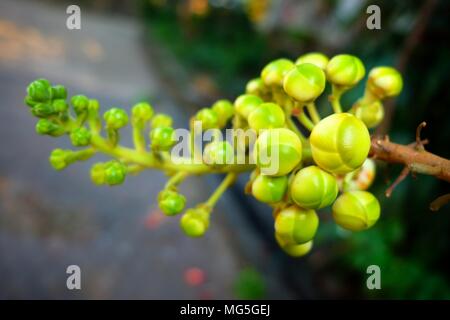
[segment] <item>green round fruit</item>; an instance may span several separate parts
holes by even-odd
[[[295,205],[293,205],[280,211],[275,220],[275,232],[285,244],[294,245],[305,243],[313,239],[318,229],[319,221],[317,214],[314,210],[301,208]]]
[[[294,99],[301,102],[309,102],[314,101],[317,97],[321,95],[325,88],[326,83],[326,79],[324,71],[315,65],[310,63],[304,63],[297,66],[287,73],[284,79],[283,86],[285,92]]]
[[[339,54],[341,55],[334,56],[329,62],[326,69],[326,73],[328,81],[338,86],[345,87],[351,87],[355,85],[364,77],[365,73],[365,68],[361,60],[357,57],[352,55],[344,54]]]
[[[278,59],[271,62],[264,67],[261,73],[261,78],[266,86],[270,87],[273,86],[277,86],[281,87],[283,84],[283,79],[286,74],[295,66],[293,62],[287,59]]]
[[[285,122],[285,115],[283,109],[279,105],[274,103],[269,102],[260,104],[257,108],[250,113],[248,117],[248,124],[253,130],[258,131],[264,129],[280,128],[284,126]]]
[[[253,196],[258,200],[265,203],[276,203],[282,201],[286,192],[288,184],[288,176],[274,177],[259,175],[254,181],[251,188]]]

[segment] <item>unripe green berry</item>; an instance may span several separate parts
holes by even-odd
[[[327,56],[321,53],[317,52],[312,52],[299,56],[295,63],[297,65],[299,65],[305,63],[309,63],[314,65],[325,71],[327,65],[329,60]]]
[[[51,104],[45,103],[37,103],[31,110],[32,114],[37,117],[42,118],[46,118],[53,115],[57,113],[57,111]]]
[[[285,244],[296,245],[305,243],[313,239],[316,233],[319,223],[318,216],[314,210],[306,209],[293,205],[281,210],[276,217],[275,222],[275,232]]]
[[[127,170],[126,166],[122,163],[118,161],[112,161],[108,162],[105,167],[105,183],[112,186],[112,185],[116,185],[121,184],[123,183],[125,179],[127,174]]]
[[[391,67],[376,67],[370,71],[367,83],[367,88],[372,94],[380,99],[396,96],[400,93],[403,87],[403,82],[401,74],[395,69]]]
[[[62,112],[66,112],[69,108],[68,104],[67,103],[64,99],[55,99],[57,100],[53,100],[52,105],[55,110],[55,111],[60,113]]]
[[[27,93],[30,99],[30,100],[38,102],[46,102],[52,99],[52,93],[51,86],[48,80],[44,79],[39,79],[30,83],[27,88]]]
[[[301,257],[307,254],[311,251],[313,244],[313,240],[307,242],[302,244],[292,245],[294,244],[287,244],[282,240],[278,234],[275,234],[276,241],[283,251],[284,251],[289,255],[293,257]]]
[[[347,173],[355,170],[362,165],[368,154],[370,147],[370,136],[367,128],[364,123],[353,115],[348,113],[337,113],[329,116],[320,121],[313,129],[310,136],[311,149],[313,158],[317,165],[323,169],[332,173],[339,174]]]
[[[261,73],[261,78],[266,86],[270,87],[273,86],[277,86],[281,87],[283,84],[283,79],[286,74],[295,66],[293,62],[287,59],[278,59],[271,62],[264,67]]]
[[[245,95],[241,95],[235,100],[234,105],[237,113],[245,119],[247,119],[250,113],[255,110],[259,105],[263,103],[263,100],[259,97],[255,95],[247,94],[243,94]]]
[[[380,124],[384,117],[384,107],[380,101],[375,101],[369,104],[360,106],[356,109],[355,116],[361,120],[369,128],[374,128]]]
[[[351,87],[355,85],[364,77],[365,73],[365,68],[363,64],[359,58],[355,56],[346,54],[342,54],[333,57],[329,62],[326,69],[326,73],[328,81],[338,86],[346,88]]]
[[[71,103],[75,112],[76,115],[80,115],[85,113],[87,111],[89,103],[89,99],[86,96],[82,95],[76,95],[71,98]]]
[[[170,149],[173,145],[175,143],[174,130],[172,127],[157,127],[153,129],[152,129],[150,133],[151,145],[152,149],[162,151],[166,151]]]
[[[67,92],[66,88],[62,85],[56,85],[51,88],[52,95],[52,99],[61,99],[65,100],[67,97]]]
[[[319,209],[331,205],[337,197],[338,191],[338,185],[335,177],[316,166],[309,166],[298,171],[291,183],[290,190],[290,195],[292,200],[301,207],[311,209]]]
[[[283,109],[279,105],[274,103],[269,102],[260,104],[257,108],[250,113],[248,117],[248,123],[251,128],[256,131],[260,130],[265,129],[279,128],[284,126],[285,122],[285,115]]]
[[[97,185],[101,185],[105,184],[105,170],[107,166],[107,164],[103,163],[96,163],[91,167],[90,174],[92,182]]]
[[[129,120],[126,111],[122,109],[118,108],[112,108],[110,109],[104,113],[104,119],[108,128],[115,129],[119,129],[127,125]]]
[[[219,119],[218,114],[213,110],[208,108],[204,108],[197,112],[197,113],[195,117],[195,120],[200,121],[202,124],[202,129],[205,130],[217,128],[219,127]]]
[[[28,107],[33,108],[36,104],[40,103],[39,102],[32,100],[31,97],[27,96],[24,98],[24,102]]]
[[[230,101],[223,99],[215,102],[212,107],[212,110],[215,111],[218,117],[218,123],[220,128],[223,128],[231,117],[234,115],[234,107],[233,105]]]
[[[152,117],[154,113],[153,109],[151,105],[145,102],[141,102],[136,104],[132,107],[132,120],[134,124],[143,124],[150,120]]]
[[[324,71],[315,65],[310,63],[304,63],[297,66],[287,73],[284,79],[283,86],[286,93],[297,101],[306,102],[314,101],[317,97],[321,95],[325,88],[326,80]]]
[[[69,150],[56,149],[51,152],[49,159],[50,163],[54,169],[59,171],[62,170],[68,166],[67,157],[73,152]]]
[[[37,133],[42,135],[59,136],[65,133],[64,128],[48,119],[40,119],[37,123],[35,128]]]
[[[151,123],[151,127],[154,129],[160,127],[171,127],[173,123],[173,121],[171,117],[165,114],[160,113],[153,116]]]
[[[251,80],[246,84],[246,93],[249,94],[253,95],[260,96],[266,93],[267,89],[267,88],[264,84],[263,80],[260,78],[256,78]]]
[[[285,128],[278,128],[274,129],[269,129],[260,134],[255,143],[253,152],[254,160],[263,175],[278,176],[286,175],[294,169],[300,162],[302,158],[302,145],[298,136],[290,130]]]
[[[352,231],[358,231],[365,230],[374,225],[379,218],[380,214],[380,206],[378,201],[372,193],[365,191],[350,191],[340,195],[333,205],[332,209],[333,213],[333,217],[336,223],[343,228]]]
[[[179,213],[185,208],[186,198],[182,195],[174,191],[170,190],[164,190],[159,193],[158,198],[158,203],[160,208],[165,215],[171,216],[175,215]]]
[[[191,237],[200,237],[204,235],[209,226],[209,212],[202,208],[197,208],[193,209],[189,209],[185,212],[180,221],[180,225],[185,234]]]
[[[233,163],[234,155],[234,151],[232,145],[227,141],[213,141],[206,146],[203,155],[203,161],[208,165],[215,166],[219,166]]]
[[[80,128],[76,128],[71,132],[70,137],[71,141],[74,146],[86,146],[90,144],[91,134],[89,130],[84,127],[78,127]]]
[[[265,203],[276,203],[282,201],[286,192],[288,184],[288,177],[286,176],[274,177],[259,175],[254,181],[251,188],[253,196],[258,200]]]

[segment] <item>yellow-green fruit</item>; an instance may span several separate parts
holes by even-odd
[[[278,176],[282,176],[287,174],[293,170],[300,162],[302,158],[302,145],[298,136],[290,130],[285,128],[277,128],[275,129],[269,129],[262,132],[256,141],[253,152],[254,160],[263,175]]]
[[[340,195],[333,205],[332,209],[333,213],[333,217],[336,223],[343,228],[352,231],[358,231],[365,230],[374,225],[379,218],[380,214],[380,206],[378,201],[372,193],[365,191],[350,191]]]
[[[367,88],[372,94],[381,99],[389,97],[397,96],[401,91],[403,87],[403,82],[401,74],[395,69],[391,67],[376,67],[370,71],[367,83]]]
[[[203,154],[203,158],[204,162],[208,165],[215,166],[219,166],[233,163],[234,153],[233,148],[229,142],[225,141],[213,141],[206,146]]]
[[[307,242],[303,244],[291,245],[293,244],[287,244],[282,240],[278,234],[275,234],[275,237],[278,244],[284,252],[293,257],[301,257],[307,254],[311,251],[313,244],[313,240]]]
[[[205,209],[199,208],[189,209],[185,212],[180,221],[180,225],[185,234],[191,237],[200,237],[204,235],[209,226],[209,213]]]
[[[326,70],[327,79],[332,83],[339,86],[346,87],[351,87],[358,83],[365,75],[365,68],[362,62],[358,57],[351,55],[346,54],[342,54],[334,57],[329,61]]]
[[[269,102],[260,104],[257,108],[250,113],[248,117],[248,123],[250,127],[254,130],[258,131],[263,129],[267,129],[278,128],[283,127],[285,123],[285,115],[283,109],[279,105],[274,103]]]
[[[275,220],[275,232],[285,244],[303,244],[313,239],[316,233],[319,223],[318,216],[314,210],[301,208],[295,205],[282,209],[278,214]]]
[[[259,97],[254,95],[248,94],[243,94],[245,95],[241,95],[235,100],[234,105],[237,113],[244,118],[247,119],[250,113],[256,109],[259,105],[263,103],[263,100]]]
[[[355,113],[356,117],[363,121],[365,125],[369,128],[373,128],[380,124],[384,117],[384,108],[381,102],[380,101],[376,101],[370,104],[364,105],[363,105],[357,108]]]
[[[201,121],[203,130],[213,129],[219,127],[219,118],[218,114],[213,110],[208,108],[204,108],[200,110],[196,113],[195,120],[197,121]]]
[[[290,190],[290,195],[292,200],[301,207],[311,209],[319,209],[331,205],[337,197],[338,191],[338,185],[335,177],[316,166],[309,166],[298,171],[291,183]]]
[[[218,117],[218,123],[220,128],[223,128],[231,117],[234,115],[234,107],[233,105],[230,101],[223,99],[215,102],[211,107],[213,111],[215,111]]]
[[[255,198],[260,201],[266,203],[273,203],[280,202],[283,198],[288,186],[288,176],[274,177],[259,175],[254,181],[252,185],[252,193]]]
[[[295,66],[293,62],[287,59],[278,59],[271,62],[264,67],[261,73],[261,78],[266,86],[270,87],[273,86],[283,86],[283,79],[286,74]]]
[[[321,53],[317,52],[312,52],[300,56],[296,61],[295,64],[297,65],[305,63],[310,63],[315,65],[325,71],[327,65],[329,60],[327,56]]]
[[[284,79],[283,86],[285,92],[297,101],[306,102],[314,101],[325,89],[326,79],[324,71],[315,65],[310,63],[304,63],[297,66],[287,73]]]
[[[249,94],[260,96],[265,93],[267,89],[263,82],[261,78],[257,78],[250,80],[246,85],[246,93]]]
[[[314,128],[310,136],[311,150],[313,158],[316,164],[323,169],[332,173],[339,174],[347,173],[355,170],[361,166],[367,157],[370,147],[370,136],[367,128],[363,122],[350,113],[337,113],[329,116],[320,121]]]

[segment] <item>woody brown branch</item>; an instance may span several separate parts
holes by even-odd
[[[408,168],[411,173],[416,173],[435,176],[437,178],[445,181],[450,182],[450,160],[440,157],[421,148],[417,148],[417,144],[403,145],[391,142],[387,138],[383,138],[378,136],[373,136],[371,139],[371,148],[369,153],[369,157],[391,163],[401,164]]]

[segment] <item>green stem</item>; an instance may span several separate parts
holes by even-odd
[[[340,101],[340,99],[344,91],[338,87],[334,85],[332,85],[332,94],[329,98],[329,100],[331,103],[334,113],[342,113],[342,109]]]
[[[170,189],[175,187],[179,185],[188,175],[189,174],[185,171],[179,171],[168,180],[166,184],[164,189]]]
[[[316,124],[320,122],[321,118],[318,112],[314,102],[313,102],[306,104],[309,113],[314,124]]]
[[[293,121],[290,115],[286,119],[286,124],[288,128],[296,133],[299,137],[303,145],[305,144],[307,140],[306,138],[298,128],[294,122]]]
[[[146,142],[144,134],[143,126],[142,126],[138,124],[134,124],[133,127],[133,140],[135,148],[137,151],[142,153],[146,151]]]
[[[206,202],[205,204],[208,208],[212,209],[225,191],[226,191],[228,187],[232,185],[235,181],[237,176],[236,173],[230,173],[226,175],[226,176],[219,186],[213,193],[210,197]]]
[[[90,101],[89,99],[88,114],[88,123],[90,128],[93,133],[100,133],[101,129],[101,121],[99,115],[99,110],[100,106],[98,101],[93,99],[91,99]]]
[[[65,159],[68,164],[71,164],[77,161],[83,161],[87,160],[93,156],[96,152],[96,150],[92,148],[90,148],[86,149],[77,151],[74,151],[69,154],[66,159]]]
[[[314,123],[310,120],[304,112],[304,110],[302,109],[297,117],[299,121],[307,130],[312,131],[314,127]]]

